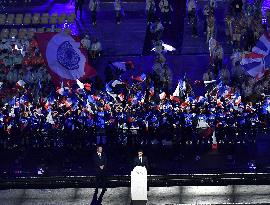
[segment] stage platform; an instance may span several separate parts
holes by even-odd
[[[202,174],[198,173],[198,174],[191,173],[189,174],[178,174],[156,175],[148,175],[148,185],[151,187],[161,187],[184,186],[223,186],[236,185],[234,186],[243,185],[270,185],[270,173],[263,173],[251,172],[249,173],[238,173]],[[59,176],[47,177],[42,175],[34,177],[14,177],[2,178],[0,181],[0,190],[9,189],[48,189],[71,188],[95,188],[96,184],[95,180],[95,176]],[[130,187],[130,175],[110,175],[108,178],[107,187],[110,188],[126,187]]]
[[[237,143],[231,143],[219,144],[217,149],[212,149],[210,144],[206,142],[200,144],[194,143],[192,144],[180,143],[168,145],[117,145],[109,141],[103,146],[108,158],[108,167],[109,187],[129,186],[130,176],[130,172],[132,169],[133,160],[139,147],[143,147],[145,154],[149,160],[149,177],[151,186],[200,185],[263,184],[270,184],[270,145],[269,132],[257,134],[254,142],[248,141]],[[17,147],[6,149],[1,148],[0,153],[0,188],[39,188],[86,187],[90,187],[94,186],[94,177],[95,173],[92,156],[95,152],[95,146],[89,141],[78,141],[77,144],[72,146],[56,147],[23,148]],[[40,167],[44,170],[44,174],[37,174]],[[128,141],[136,139],[129,138]],[[82,142],[83,146],[78,144]]]
[[[214,204],[218,205],[227,204],[225,205],[242,204],[270,204],[270,186],[236,186],[214,186],[210,187],[206,186],[199,186],[151,187],[148,193],[148,201],[147,205],[173,205],[194,204],[198,205],[202,204],[207,205]],[[130,205],[131,200],[130,195],[130,188],[124,187],[117,188],[110,188],[105,192],[98,191],[98,193],[95,193],[95,189],[87,188],[52,189],[35,189],[37,190],[30,189],[4,190],[0,191],[0,204],[3,205],[76,205]]]

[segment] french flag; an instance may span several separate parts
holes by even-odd
[[[51,105],[49,101],[47,100],[44,106],[44,108],[48,111],[51,107]]]
[[[242,99],[240,94],[237,90],[234,94],[233,96],[232,94],[232,100],[236,106],[239,106],[241,102]]]
[[[122,103],[124,101],[125,97],[123,93],[120,93],[118,96],[118,97]]]
[[[9,124],[6,129],[6,131],[9,135],[11,133],[12,125],[13,124]]]
[[[181,85],[180,81],[179,81],[175,90],[172,96],[173,96],[176,97],[174,96],[179,97],[180,95],[180,83]]]
[[[164,100],[166,97],[166,93],[164,92],[160,93],[159,96],[160,100]]]
[[[270,55],[269,57],[270,52],[270,48],[269,33],[264,33],[260,38],[256,44],[255,47],[252,48],[252,52],[244,54],[242,57],[241,64],[246,71],[257,80],[261,79],[269,68],[270,66]]]
[[[22,80],[20,80],[15,84],[19,87],[24,87],[26,83]]]
[[[223,102],[219,99],[217,99],[217,106],[223,108]]]
[[[150,96],[154,96],[154,85],[155,84],[151,83],[149,93],[150,91]]]
[[[205,100],[206,99],[202,96],[200,96],[196,98],[196,101],[199,102],[204,102]]]
[[[66,108],[70,108],[73,103],[71,98],[67,98],[64,103],[66,107]]]
[[[135,77],[132,78],[137,81],[142,82],[146,80],[146,75],[147,74],[143,73],[139,76]]]

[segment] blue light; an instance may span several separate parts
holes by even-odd
[[[251,172],[255,171],[257,167],[256,168],[256,164],[255,160],[250,160],[252,161],[248,162],[248,167]]]

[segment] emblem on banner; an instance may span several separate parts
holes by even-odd
[[[57,59],[60,64],[65,68],[69,70],[74,70],[79,69],[80,56],[75,51],[70,43],[71,42],[65,41],[58,47],[57,52]]]

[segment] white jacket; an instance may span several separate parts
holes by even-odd
[[[121,1],[119,0],[115,0],[114,5],[115,11],[121,11],[122,7],[121,9]]]
[[[99,6],[100,4],[99,0],[90,0],[89,3],[89,7],[90,11],[98,11],[99,10]]]

